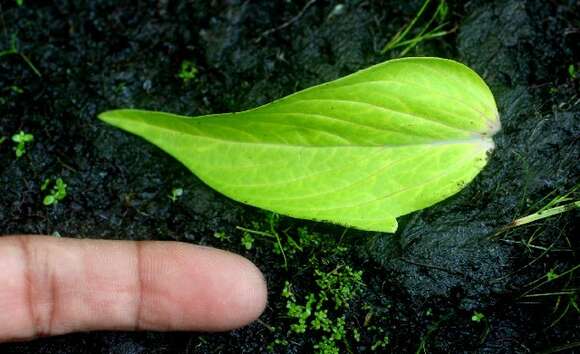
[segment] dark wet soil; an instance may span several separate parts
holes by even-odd
[[[318,331],[292,333],[282,290],[287,280],[301,296],[317,291],[314,268],[327,271],[346,266],[363,271],[364,291],[345,308],[329,314],[346,317],[347,337],[336,344],[340,352],[367,352],[373,349],[380,352],[485,353],[580,352],[579,272],[569,271],[580,264],[576,209],[529,225],[498,232],[516,218],[536,212],[554,198],[572,191],[578,183],[580,146],[580,74],[571,73],[570,66],[580,71],[580,8],[575,0],[450,1],[445,28],[453,32],[439,39],[423,42],[406,55],[448,56],[468,64],[485,78],[498,100],[503,130],[496,138],[497,147],[487,167],[465,190],[436,206],[402,218],[397,234],[372,234],[282,217],[278,222],[267,222],[272,216],[230,200],[209,189],[172,158],[141,140],[100,123],[95,115],[111,108],[136,107],[193,115],[243,110],[394,57],[398,52],[379,53],[384,44],[414,16],[422,1],[403,1],[143,1],[128,6],[112,0],[36,2],[3,1],[0,7],[0,51],[15,47],[15,53],[0,56],[0,137],[9,138],[0,145],[0,234],[25,233],[116,239],[177,240],[226,248],[250,258],[264,271],[269,284],[269,305],[260,322],[226,334],[97,332],[0,345],[0,353],[170,353],[265,352],[270,345],[275,352],[310,353],[325,334]],[[250,251],[243,247],[239,227],[279,232],[288,250],[287,267],[273,242],[257,239]],[[55,206],[43,206],[43,181],[60,177],[68,184],[68,195]],[[23,157],[16,159],[10,137],[21,129],[35,136]],[[293,254],[287,237],[296,238],[301,227],[319,235]],[[186,81],[178,77],[182,62],[190,61],[197,70],[195,78]],[[184,195],[173,203],[168,196],[175,187],[184,189]],[[565,275],[547,282],[548,273]],[[272,346],[276,339],[289,341],[283,345]],[[477,312],[484,316],[479,322],[471,319]],[[578,190],[568,196],[578,201]],[[213,236],[222,231],[228,239]]]

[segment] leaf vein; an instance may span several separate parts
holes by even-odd
[[[415,113],[397,111],[383,106],[375,105],[376,104],[361,101],[357,101],[352,99],[341,99],[319,98],[298,98],[292,102],[309,101],[329,101],[349,103],[363,105],[372,107],[384,111],[402,115],[416,119],[427,121],[442,126],[459,131],[471,133],[476,133],[476,132],[466,129],[453,126],[441,121],[430,119],[424,116],[419,115]]]

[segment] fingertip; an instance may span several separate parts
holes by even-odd
[[[181,243],[166,244],[162,243],[149,243],[144,252],[145,267],[143,271],[144,279],[144,299],[141,314],[141,328],[148,329],[215,331],[224,331],[239,328],[257,319],[265,309],[267,298],[267,286],[261,271],[249,260],[233,253],[217,249]]]
[[[267,286],[263,274],[253,262],[239,255],[218,249],[206,248],[206,251],[210,253],[212,258],[216,261],[212,270],[214,279],[217,283],[213,291],[213,300],[205,302],[211,306],[208,312],[212,317],[213,321],[206,321],[208,331],[221,331],[234,329],[242,327],[258,319],[265,309],[267,302]]]
[[[240,256],[235,256],[240,259],[240,282],[238,285],[236,296],[238,300],[235,306],[232,310],[237,313],[238,325],[235,327],[241,327],[258,319],[264,311],[267,304],[267,285],[263,274],[256,265],[247,259]]]

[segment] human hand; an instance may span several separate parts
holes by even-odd
[[[264,311],[267,295],[266,284],[261,273],[251,262],[240,256],[216,249],[177,242],[145,241],[117,241],[59,238],[40,236],[0,236],[0,342],[24,340],[79,331],[108,330],[207,331],[223,331],[240,327],[256,319]]]

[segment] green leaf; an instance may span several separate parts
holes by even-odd
[[[166,113],[135,110],[118,110],[102,113],[99,119],[142,137],[171,154],[211,187],[238,201],[298,218],[325,221],[365,230],[393,232],[397,229],[396,217],[430,206],[456,193],[475,177],[487,162],[488,154],[495,146],[491,138],[499,129],[500,123],[494,97],[484,82],[474,71],[459,63],[441,58],[405,58],[384,62],[340,79],[307,89],[252,110],[198,117],[186,117]]]
[[[43,200],[43,204],[46,206],[48,206],[56,203],[57,202],[56,198],[52,195],[47,195]]]

